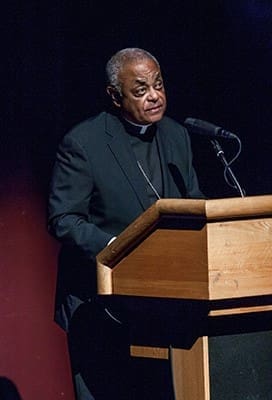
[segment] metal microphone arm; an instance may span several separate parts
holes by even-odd
[[[221,146],[217,140],[210,140],[218,158],[220,159],[223,164],[225,168],[225,178],[227,183],[229,184],[228,180],[226,178],[226,172],[228,172],[228,173],[231,178],[233,183],[233,187],[237,190],[241,197],[245,197],[245,193],[244,189],[242,189],[240,185],[231,168],[230,167],[230,163],[228,163],[226,159],[223,151]]]

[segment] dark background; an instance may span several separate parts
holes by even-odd
[[[0,350],[0,375],[11,379],[25,399],[35,400],[60,399],[69,400],[73,398],[65,338],[53,322],[53,317],[57,245],[46,232],[46,204],[48,185],[57,144],[61,138],[74,124],[102,110],[105,102],[104,67],[107,60],[116,51],[125,47],[142,47],[153,53],[160,61],[165,80],[168,97],[168,114],[181,122],[188,116],[210,121],[237,134],[242,141],[242,152],[232,167],[240,183],[248,195],[272,194],[271,171],[272,131],[271,105],[272,5],[270,0],[257,1],[251,0],[181,0],[133,2],[129,1],[22,1],[16,0],[1,6],[1,95],[2,99],[0,141],[0,274],[0,313],[1,321]],[[202,189],[210,197],[215,198],[236,196],[236,192],[226,184],[223,175],[223,168],[206,137],[193,135],[192,140],[195,164]],[[228,161],[234,156],[237,150],[237,141],[221,140]]]
[[[271,193],[270,164],[270,155],[272,147],[271,91],[272,5],[270,1],[237,0],[199,1],[171,1],[165,2],[150,0],[144,4],[128,2],[108,2],[102,1],[56,1],[53,5],[47,2],[11,2],[2,13],[5,29],[3,35],[5,68],[2,78],[4,89],[4,112],[1,147],[6,171],[16,176],[18,169],[29,167],[31,177],[45,193],[56,144],[65,132],[79,121],[102,110],[105,102],[104,77],[104,67],[107,60],[114,52],[124,47],[142,47],[152,52],[160,61],[166,83],[168,98],[168,114],[182,123],[187,116],[208,120],[237,134],[242,142],[242,153],[232,167],[240,183],[249,195]],[[195,162],[203,190],[209,197],[220,197],[236,195],[224,182],[222,167],[207,139],[199,136],[192,138],[195,154]],[[237,142],[224,141],[222,146],[229,161],[237,150]]]

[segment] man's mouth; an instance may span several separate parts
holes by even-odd
[[[153,114],[154,114],[161,111],[162,107],[162,105],[157,105],[157,106],[147,109],[146,112]]]

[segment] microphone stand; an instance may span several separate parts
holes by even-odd
[[[232,180],[233,184],[233,186],[238,192],[241,197],[245,197],[245,193],[244,189],[242,189],[240,185],[231,168],[230,167],[230,163],[228,163],[226,159],[223,151],[221,146],[217,140],[210,140],[210,141],[212,144],[218,158],[220,159],[223,164],[225,168],[225,178],[228,184],[230,184],[229,183],[226,178],[226,173],[227,171],[229,175]],[[239,142],[240,142],[238,138],[237,138]],[[235,159],[231,160],[234,161],[234,160]]]

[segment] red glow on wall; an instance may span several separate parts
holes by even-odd
[[[1,322],[0,345],[0,377],[9,378],[17,388],[22,399],[32,400],[53,400],[61,399],[74,400],[65,333],[53,322],[53,316],[58,246],[48,234],[46,228],[46,202],[33,188],[30,180],[25,177],[8,179],[5,183],[5,195],[0,198],[1,213],[0,222],[0,236],[1,252],[0,271],[1,275],[0,286],[0,312]]]

